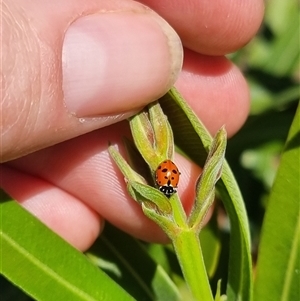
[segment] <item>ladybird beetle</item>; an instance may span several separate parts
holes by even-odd
[[[170,160],[164,160],[158,167],[155,174],[156,178],[156,182],[158,186],[160,191],[165,194],[168,198],[173,194],[177,192],[177,188],[179,180],[180,173],[175,163]]]

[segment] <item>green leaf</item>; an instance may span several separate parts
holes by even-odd
[[[145,249],[148,255],[158,264],[162,266],[165,271],[169,274],[171,274],[171,264],[167,254],[171,252],[173,256],[175,256],[174,251],[171,245],[167,245],[157,244],[151,243],[153,244],[147,244],[145,245]],[[176,260],[177,266],[175,267],[178,267],[178,263]]]
[[[146,183],[153,186],[155,185],[155,181],[153,177],[153,173],[151,173],[151,171],[149,167],[139,152],[135,145],[133,141],[125,137],[123,139],[123,143],[125,147],[126,151],[126,159],[131,168],[140,175],[143,175],[143,179],[144,178]]]
[[[214,213],[211,219],[207,225],[202,229],[199,236],[206,269],[208,274],[211,279],[215,273],[219,260],[221,249],[221,245],[219,229],[217,223],[217,217],[215,213]]]
[[[162,161],[166,159],[170,159],[173,160],[174,150],[174,143],[172,130],[166,116],[164,114],[158,102],[154,102],[153,104],[149,105],[149,117],[154,131],[155,137],[155,142],[156,152],[162,157]]]
[[[227,288],[227,292],[228,300],[241,300],[246,301],[252,299],[252,265],[250,247],[250,241],[249,226],[245,208],[241,194],[235,179],[227,163],[225,161],[222,176],[217,184],[217,188],[220,194],[227,212],[230,218],[231,226],[230,252],[229,273]],[[200,123],[197,117],[182,98],[177,91],[173,88],[169,93],[160,99],[160,103],[164,111],[167,116],[173,130],[175,144],[189,157],[195,162],[201,166],[203,166],[207,156],[208,150],[211,144],[212,139],[205,127]]]
[[[159,210],[162,215],[170,215],[172,211],[172,208],[170,203],[167,197],[157,189],[153,187],[136,182],[130,182],[127,184],[131,186],[131,187],[134,191],[137,197],[136,201],[144,203],[146,207],[149,203],[151,209],[155,210]]]
[[[299,300],[300,296],[300,192],[300,106],[299,106],[291,128],[288,137],[274,184],[271,193],[265,217],[262,231],[258,257],[257,272],[254,295],[256,301],[273,300],[290,301]]]
[[[145,179],[132,169],[131,167],[124,159],[120,154],[113,146],[109,146],[108,150],[111,156],[114,160],[114,161],[118,166],[125,178],[127,182],[130,181],[134,181],[142,183],[146,183]]]
[[[221,280],[219,280],[217,284],[217,290],[215,298],[215,301],[225,301],[227,300],[227,296],[223,295],[221,295]]]
[[[113,278],[113,279],[123,287],[133,296],[138,300],[149,301],[155,300],[158,301],[181,301],[179,293],[175,285],[167,274],[165,270],[150,257],[143,246],[140,242],[114,227],[106,223],[104,231],[97,241],[88,252],[88,256]],[[110,299],[113,300],[124,300],[122,299]]]
[[[160,162],[155,151],[155,138],[153,128],[146,112],[142,111],[133,116],[129,119],[129,123],[132,135],[134,138],[135,144],[137,148],[147,164],[149,165],[150,162],[155,162],[155,167],[152,167],[152,170],[155,170],[155,168]]]
[[[103,272],[89,261],[86,256],[75,249],[54,233],[24,209],[16,202],[11,200],[2,193],[0,207],[1,220],[0,221],[0,238],[1,244],[0,259],[0,270],[3,275],[35,299],[44,301],[61,300],[90,300],[96,301],[127,300],[133,301],[134,299]]]
[[[221,128],[216,135],[213,141],[205,164],[201,175],[196,186],[196,199],[193,207],[192,212],[189,218],[189,223],[190,227],[195,227],[199,232],[202,226],[202,222],[204,219],[215,198],[215,186],[217,182],[221,176],[221,172],[225,154],[227,134],[224,128]]]

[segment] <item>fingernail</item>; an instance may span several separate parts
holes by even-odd
[[[78,117],[83,117],[115,114],[136,109],[156,99],[165,93],[174,84],[182,65],[182,46],[179,38],[173,29],[162,19],[154,13],[148,13],[140,14],[132,12],[112,12],[85,16],[72,23],[65,34],[62,55],[63,85],[64,99],[67,109]]]

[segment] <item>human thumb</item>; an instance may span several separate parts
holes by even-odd
[[[135,111],[164,94],[173,85],[181,68],[182,60],[182,47],[178,36],[168,24],[150,9],[134,1],[84,1],[63,1],[58,5],[51,1],[29,1],[24,5],[19,4],[20,0],[4,4],[2,8],[2,65],[1,76],[2,86],[1,109],[1,141],[0,152],[1,162],[7,161],[113,123],[132,115]]]

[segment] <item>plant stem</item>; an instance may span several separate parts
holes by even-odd
[[[172,207],[173,215],[174,220],[177,226],[184,229],[187,227],[187,219],[186,214],[184,210],[181,202],[177,194],[174,194],[170,200],[170,203]]]
[[[189,229],[181,229],[172,239],[173,245],[185,279],[196,301],[214,301],[210,286],[203,258],[198,236],[193,230]]]

